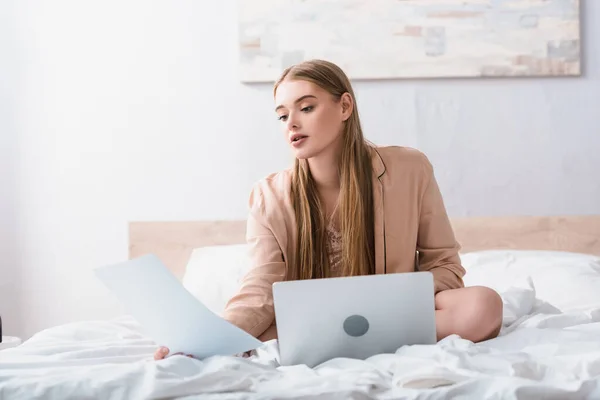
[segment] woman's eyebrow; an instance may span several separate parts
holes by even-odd
[[[304,95],[296,99],[294,103],[296,104],[308,98],[312,98],[317,99],[317,97],[313,95]],[[284,108],[284,106],[282,105],[278,105],[275,109],[275,111],[277,111],[282,108]]]

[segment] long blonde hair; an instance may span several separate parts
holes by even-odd
[[[285,69],[273,88],[275,94],[279,85],[286,79],[310,81],[328,92],[339,101],[344,93],[349,93],[353,100],[353,108],[350,118],[344,123],[342,142],[342,150],[339,164],[340,190],[338,209],[342,242],[342,252],[341,275],[346,276],[368,275],[374,273],[374,216],[372,194],[372,169],[370,145],[364,138],[352,86],[346,74],[335,64],[322,60],[309,60]],[[287,274],[287,279],[293,280],[322,278],[330,276],[330,266],[327,250],[326,220],[316,187],[306,159],[295,159],[291,188],[291,199],[294,207],[298,233],[295,259]]]

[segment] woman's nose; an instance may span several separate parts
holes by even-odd
[[[287,127],[288,131],[293,131],[299,129],[300,126],[299,123],[298,119],[295,114],[290,114],[288,117],[287,123]]]

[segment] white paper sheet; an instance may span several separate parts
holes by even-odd
[[[150,254],[122,263],[95,268],[96,275],[106,286],[112,290],[127,310],[144,328],[145,334],[161,345],[168,347],[172,354],[179,352],[192,355],[200,359],[216,355],[232,355],[252,350],[262,345],[262,342],[212,312],[183,287],[176,277],[167,269],[157,256]]]

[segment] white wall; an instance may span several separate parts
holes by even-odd
[[[247,195],[253,182],[269,172],[286,167],[291,158],[274,119],[270,85],[240,85],[236,79],[235,1],[209,2],[190,1],[162,2],[56,0],[52,2],[13,1],[19,52],[18,100],[13,104],[15,120],[1,119],[0,132],[14,136],[7,142],[19,149],[8,182],[17,182],[14,201],[4,199],[1,218],[15,214],[13,231],[3,231],[3,237],[15,235],[20,247],[12,253],[19,270],[22,323],[17,331],[26,337],[43,328],[73,320],[111,317],[122,311],[90,273],[93,267],[123,260],[127,255],[127,221],[138,220],[244,219]],[[434,163],[451,215],[566,214],[600,213],[599,153],[600,67],[600,2],[588,2],[585,12],[585,77],[571,79],[455,80],[356,82],[358,103],[368,138],[380,144],[405,144],[423,149]]]
[[[18,271],[16,267],[16,220],[15,216],[16,196],[16,177],[15,173],[16,161],[15,153],[16,149],[16,129],[15,106],[17,66],[15,60],[17,53],[17,44],[13,35],[14,26],[12,3],[8,2],[0,2],[0,314],[2,318],[4,335],[13,335],[18,332],[20,324],[18,305]]]

